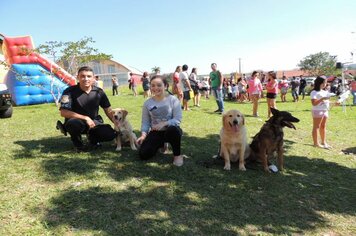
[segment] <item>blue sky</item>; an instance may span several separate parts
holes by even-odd
[[[149,72],[153,66],[159,66],[163,73],[173,72],[177,65],[188,64],[189,68],[197,67],[199,74],[209,73],[211,62],[216,62],[223,74],[238,71],[238,61],[241,57],[242,72],[248,72],[255,69],[272,70],[286,70],[296,68],[299,61],[309,54],[325,51],[338,56],[339,60],[345,62],[351,60],[350,52],[354,50],[356,55],[356,0],[270,0],[223,0],[219,1],[205,0],[116,0],[93,1],[75,0],[48,1],[34,0],[30,1],[20,0],[0,0],[0,33],[9,36],[32,35],[35,45],[51,41],[76,41],[86,36],[92,37],[96,42],[94,46],[104,53],[112,54],[115,61]]]

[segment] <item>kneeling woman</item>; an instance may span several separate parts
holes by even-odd
[[[183,166],[183,157],[181,154],[181,143],[182,131],[179,126],[182,118],[182,111],[180,102],[176,97],[171,95],[166,92],[168,85],[167,81],[157,74],[150,80],[150,89],[153,96],[144,102],[142,113],[141,135],[136,142],[141,145],[139,152],[140,159],[146,160],[151,158],[155,155],[159,148],[163,147],[165,143],[170,143],[173,150],[174,159],[173,164],[177,166]]]

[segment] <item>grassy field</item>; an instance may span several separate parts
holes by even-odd
[[[311,131],[312,125],[309,96],[304,102],[294,103],[290,102],[277,104],[279,109],[288,111],[302,120],[296,125],[297,130],[285,129],[285,169],[283,173],[267,174],[260,170],[239,171],[235,164],[230,171],[224,171],[222,162],[212,162],[212,156],[217,152],[219,131],[222,123],[221,116],[213,113],[216,108],[215,100],[202,100],[201,107],[183,113],[182,128],[184,132],[182,147],[183,153],[189,157],[182,168],[172,166],[172,156],[159,154],[149,162],[139,160],[136,152],[126,149],[119,153],[114,151],[115,147],[105,142],[102,148],[91,153],[74,153],[69,138],[62,135],[55,128],[55,122],[60,118],[57,108],[52,104],[16,107],[12,118],[0,120],[0,235],[229,235],[356,235],[356,153],[356,108],[348,106],[345,113],[341,107],[332,108],[327,135],[332,151],[312,147]],[[143,96],[133,97],[125,88],[118,97],[108,96],[113,107],[125,107],[129,112],[128,118],[139,135]],[[259,107],[260,118],[252,118],[252,105],[226,102],[226,109],[238,109],[245,114],[249,138],[256,134],[266,119],[267,110],[264,98]],[[212,165],[202,165],[209,161]]]

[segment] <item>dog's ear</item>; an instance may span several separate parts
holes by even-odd
[[[227,128],[227,120],[226,122],[227,118],[227,114],[225,112],[222,117],[222,121],[224,129],[225,128]]]
[[[270,107],[272,108],[270,108],[273,115],[276,116],[277,116],[277,115],[279,111],[277,109]]]
[[[126,110],[122,110],[123,118],[124,121],[126,117],[128,113],[128,111]]]

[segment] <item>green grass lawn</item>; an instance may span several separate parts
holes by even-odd
[[[301,120],[296,126],[297,130],[285,129],[285,169],[283,173],[267,174],[260,170],[239,171],[237,165],[233,165],[231,171],[224,171],[222,162],[212,162],[212,156],[217,153],[219,132],[222,123],[221,116],[213,113],[216,108],[215,100],[202,100],[201,107],[183,113],[182,128],[184,132],[181,151],[189,157],[180,169],[172,165],[172,156],[160,154],[148,162],[139,160],[136,152],[127,148],[118,153],[112,143],[104,143],[102,148],[91,153],[75,153],[69,138],[62,135],[55,128],[56,120],[60,119],[58,109],[52,104],[16,107],[12,118],[0,120],[0,235],[229,235],[356,235],[356,169],[356,107],[346,107],[346,112],[340,107],[333,107],[327,129],[328,142],[334,147],[331,151],[312,147],[311,131],[312,127],[311,108],[309,97],[303,102],[293,103],[289,96],[289,103],[277,103],[278,109],[289,111]],[[133,97],[126,89],[118,97],[108,95],[113,107],[125,107],[129,112],[128,118],[139,136],[143,96]],[[256,134],[266,119],[267,111],[265,99],[262,99],[259,108],[260,118],[251,117],[253,105],[225,102],[226,109],[238,109],[246,115],[246,122],[249,138]],[[204,161],[213,163],[207,166],[201,165]]]

